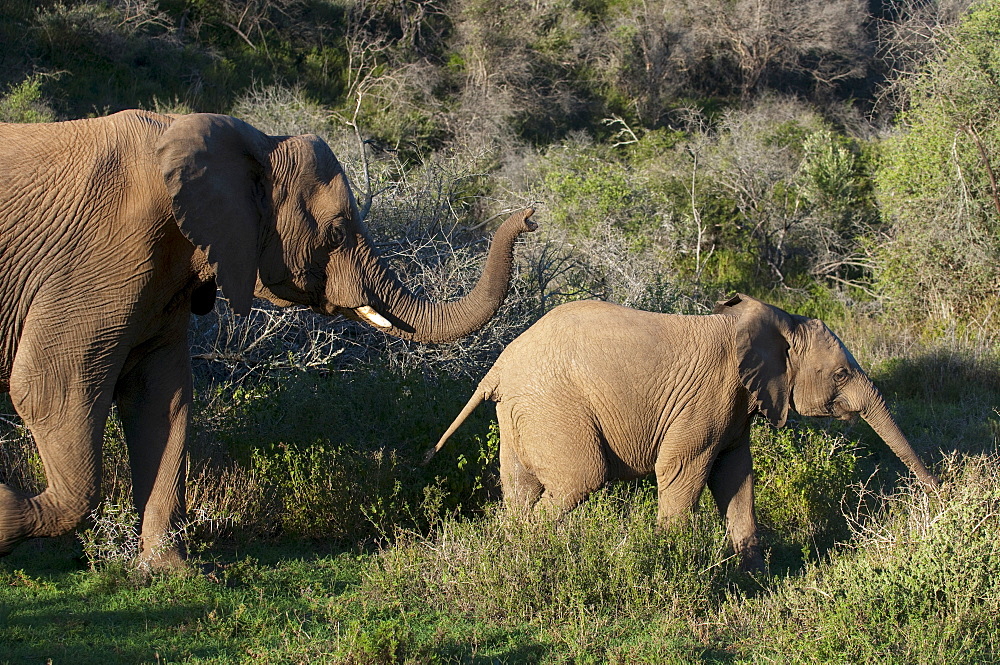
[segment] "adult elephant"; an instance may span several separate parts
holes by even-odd
[[[790,408],[802,415],[850,419],[859,413],[926,487],[937,485],[893,420],[880,393],[837,337],[819,320],[793,315],[742,294],[718,305],[713,316],[689,316],[649,313],[593,300],[558,306],[516,339],[502,353],[457,418],[426,457],[427,462],[482,400],[496,401],[500,432],[500,472],[507,504],[565,512],[610,480],[656,474],[658,489],[658,520],[664,523],[693,508],[706,484],[726,522],[732,542],[747,568],[762,568],[755,517],[750,442],[750,421],[759,412],[776,426],[784,426]]]
[[[482,277],[467,297],[448,303],[433,303],[414,297],[377,255],[341,166],[327,145],[316,136],[272,137],[233,117],[210,114],[170,116],[126,110],[108,117],[49,124],[0,124],[0,384],[37,442],[48,484],[43,492],[31,497],[0,483],[0,554],[31,537],[58,535],[73,529],[99,500],[103,432],[112,402],[117,404],[126,439],[141,530],[141,560],[155,566],[177,564],[184,555],[174,536],[184,514],[185,442],[192,387],[187,334],[190,313],[205,314],[213,308],[217,283],[237,314],[248,315],[254,294],[282,306],[300,304],[326,315],[340,314],[369,322],[397,336],[424,342],[450,341],[478,329],[494,315],[509,289],[513,244],[520,232],[534,230],[530,209],[511,216],[496,232]]]

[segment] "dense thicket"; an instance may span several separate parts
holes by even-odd
[[[816,298],[819,288],[843,302],[866,301],[877,310],[895,302],[916,320],[928,304],[937,313],[985,311],[996,288],[994,221],[999,210],[992,166],[994,3],[983,3],[956,29],[967,2],[797,3],[691,0],[565,0],[501,3],[460,0],[387,1],[255,0],[251,2],[123,0],[77,3],[8,1],[1,16],[0,119],[32,121],[83,116],[134,106],[170,111],[233,112],[275,133],[314,131],[329,138],[347,160],[361,158],[359,138],[374,163],[362,185],[384,193],[445,155],[454,160],[445,203],[453,219],[465,223],[523,201],[540,202],[554,243],[575,248],[559,265],[601,263],[600,249],[616,242],[656,273],[691,280],[702,295],[737,289],[763,292],[778,286]],[[545,306],[555,303],[545,291],[601,291],[601,282],[565,285],[536,266],[537,291]]]

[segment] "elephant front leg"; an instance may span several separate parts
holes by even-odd
[[[724,517],[735,552],[741,557],[741,569],[751,571],[763,571],[764,563],[759,543],[754,507],[754,494],[752,464],[748,434],[741,443],[734,448],[719,455],[713,466],[708,483],[720,513]]]
[[[168,568],[182,565],[184,555],[180,531],[185,512],[185,483],[186,473],[185,448],[189,409],[192,399],[191,375],[186,345],[171,345],[144,356],[119,381],[116,392],[116,400],[124,429],[132,475],[134,499],[140,519],[140,562],[155,568]]]

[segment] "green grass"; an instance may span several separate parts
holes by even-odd
[[[490,408],[483,408],[473,415],[440,461],[425,469],[418,462],[452,417],[459,412],[473,386],[470,381],[414,374],[403,375],[373,367],[358,366],[352,371],[326,374],[278,373],[245,388],[206,390],[199,394],[193,450],[196,480],[189,492],[189,502],[210,506],[209,517],[220,517],[230,525],[227,534],[247,538],[281,535],[303,538],[335,539],[344,544],[383,539],[397,524],[422,529],[438,515],[456,511],[475,512],[496,493],[495,466],[498,442],[496,430],[490,431]],[[218,492],[231,484],[241,487],[241,492]]]
[[[737,571],[723,529],[707,496],[691,520],[666,533],[655,528],[655,488],[649,480],[611,485],[557,524],[510,515],[473,484],[486,481],[483,465],[496,443],[487,412],[432,470],[418,470],[412,462],[465,399],[464,382],[375,371],[338,375],[282,374],[225,398],[201,391],[195,452],[206,449],[209,428],[232,455],[229,469],[253,469],[272,512],[246,513],[239,529],[192,529],[192,569],[169,575],[137,573],[114,553],[123,549],[112,526],[123,517],[109,502],[86,537],[28,542],[0,564],[0,663],[46,662],[101,663],[696,663],[818,662],[979,663],[1000,659],[1000,577],[1000,479],[995,472],[1000,386],[991,380],[996,365],[987,351],[944,353],[931,350],[883,362],[873,371],[918,447],[945,444],[932,458],[945,486],[929,498],[887,458],[866,427],[803,419],[780,431],[760,423],[753,430],[759,513],[771,574],[752,578]],[[235,496],[247,490],[230,476],[214,476],[224,494]],[[371,462],[390,447],[397,460],[380,469]],[[195,476],[195,508],[211,478]],[[115,455],[118,432],[111,426],[107,445]]]
[[[0,602],[5,609],[0,626],[1,662],[150,663],[341,662],[362,663],[419,662],[599,662],[598,650],[621,663],[662,653],[664,638],[682,661],[705,650],[686,620],[697,608],[670,602],[669,594],[686,586],[718,548],[719,532],[708,531],[715,546],[704,552],[677,544],[632,519],[624,529],[602,519],[601,537],[611,531],[639,536],[615,573],[644,570],[615,604],[619,616],[604,608],[621,579],[606,579],[596,596],[591,589],[607,559],[617,541],[600,548],[586,518],[600,517],[615,502],[598,500],[593,508],[582,511],[569,532],[538,524],[523,528],[534,542],[547,542],[546,554],[534,564],[517,539],[483,553],[482,563],[517,561],[504,580],[476,580],[474,576],[458,583],[491,582],[490,592],[506,595],[511,610],[527,594],[532,600],[518,611],[497,610],[492,602],[471,610],[462,599],[400,583],[428,559],[421,554],[431,539],[367,554],[317,552],[305,546],[256,548],[207,573],[145,577],[116,566],[90,571],[73,569],[64,546],[49,542],[24,548],[5,565],[0,581]],[[457,529],[459,541],[474,548],[512,522],[497,514],[472,523],[450,522],[446,529]],[[657,567],[657,554],[678,562],[699,558],[699,568],[678,576],[678,566]],[[723,566],[684,594],[690,603],[702,605],[691,592],[712,586],[728,568]],[[537,587],[546,566],[574,563]],[[690,529],[685,540],[690,546],[705,540]],[[716,604],[724,592],[720,586],[711,595]],[[679,612],[679,619],[659,612],[660,608]],[[645,585],[656,587],[647,596]]]
[[[912,489],[892,495],[877,514],[858,528],[851,547],[840,550],[823,565],[813,565],[777,586],[771,594],[731,609],[748,642],[755,644],[753,660],[766,662],[775,657],[798,662],[873,662],[902,663],[919,662],[978,663],[995,662],[1000,655],[1000,630],[995,619],[1000,608],[1000,583],[996,574],[1000,564],[1000,482],[995,471],[1000,459],[994,455],[949,459],[944,468],[945,485],[939,495],[929,497]]]
[[[536,240],[518,249],[524,270],[555,300],[570,292],[637,298],[648,308],[700,305],[740,288],[794,312],[825,319],[870,372],[914,447],[945,481],[941,493],[928,497],[867,426],[795,417],[783,431],[758,422],[752,430],[759,518],[769,575],[752,577],[739,573],[708,497],[690,520],[665,533],[654,528],[655,488],[649,479],[604,489],[559,524],[516,518],[497,507],[497,432],[489,407],[480,408],[427,469],[418,462],[468,398],[474,381],[388,368],[389,359],[319,373],[255,368],[242,381],[211,385],[199,375],[190,454],[190,570],[152,576],[131,569],[136,541],[121,426],[112,417],[105,439],[105,501],[79,536],[26,543],[0,563],[0,663],[729,663],[802,662],[999,663],[1000,465],[1000,357],[986,296],[957,320],[950,302],[918,331],[899,329],[899,305],[859,290],[833,291],[808,272],[810,245],[788,247],[784,286],[775,290],[751,231],[768,217],[742,219],[720,164],[734,146],[706,147],[711,131],[645,128],[629,115],[638,143],[610,148],[604,110],[584,121],[599,145],[582,135],[554,146],[512,147],[512,136],[541,138],[567,124],[557,109],[541,117],[528,94],[490,139],[504,150],[475,157],[475,174],[448,175],[446,208],[487,213],[516,201],[536,201],[553,238],[539,256]],[[218,3],[206,0],[112,3],[10,0],[0,15],[0,121],[34,122],[91,115],[133,106],[171,111],[234,111],[279,133],[338,127],[334,111],[347,109],[348,4],[337,1]],[[446,126],[478,108],[464,107],[459,37],[485,26],[447,9],[424,12],[411,45],[425,66],[446,52],[455,71],[441,78],[422,68],[412,82],[397,65],[416,62],[401,41],[367,64],[380,87],[362,101],[362,130],[437,168],[432,148],[469,152],[474,147],[448,144]],[[37,490],[45,473],[25,431],[0,421],[0,480]],[[893,256],[873,239],[865,251],[886,290],[927,315],[926,290],[891,281]],[[406,26],[388,4],[373,3],[362,18],[373,39]],[[829,188],[828,231],[869,203],[866,194],[833,197]],[[946,262],[935,268],[943,285],[978,285],[982,276]],[[836,164],[832,152],[802,166],[824,168],[844,185],[856,175]],[[734,100],[698,96],[697,105],[717,124]],[[753,195],[765,208],[791,192],[782,180]],[[231,25],[243,8],[266,10],[241,36]],[[797,145],[807,137],[798,125],[785,124],[778,139]],[[623,91],[608,91],[615,109],[635,106]],[[568,47],[557,30],[549,47],[555,53]],[[150,11],[147,21],[125,15],[129,8]],[[632,6],[613,2],[593,16]],[[524,65],[517,47],[503,56]],[[885,219],[887,237],[902,229]],[[976,258],[964,244],[956,256]],[[14,413],[2,396],[0,414]]]
[[[146,577],[117,566],[88,572],[69,567],[66,550],[46,544],[23,547],[4,567],[0,586],[3,610],[0,662],[18,663],[31,662],[116,663],[193,662],[216,663],[287,660],[309,650],[302,645],[304,631],[315,632],[328,605],[357,583],[357,560],[349,555],[318,557],[300,548],[290,550],[269,549],[268,556],[281,558],[281,563],[263,563],[243,555],[227,568],[204,575],[196,573]]]
[[[560,524],[519,519],[498,510],[474,519],[444,518],[430,533],[400,532],[398,540],[378,550],[341,551],[312,544],[270,544],[215,551],[218,560],[202,557],[188,573],[146,576],[113,564],[86,571],[74,563],[72,540],[30,542],[4,562],[0,575],[0,662],[149,663],[238,663],[261,662],[344,663],[697,663],[814,662],[993,663],[1000,654],[1000,582],[995,574],[1000,562],[1000,483],[996,456],[951,457],[944,467],[942,494],[931,498],[909,485],[878,501],[880,507],[865,524],[856,524],[850,544],[830,550],[823,559],[786,574],[755,579],[739,574],[725,557],[724,533],[707,510],[669,534],[652,529],[654,502],[651,486],[625,485],[600,493]]]
[[[8,0],[0,17],[0,36],[9,50],[0,49],[0,89],[36,79],[39,73],[48,73],[41,86],[52,107],[68,119],[138,107],[150,109],[172,104],[192,110],[223,113],[252,88],[282,83],[304,87],[312,97],[331,104],[342,101],[347,57],[343,34],[344,8],[339,2],[297,2],[293,12],[283,12],[271,2],[254,3],[246,9],[262,9],[261,31],[253,33],[254,46],[246,43],[231,26],[246,3],[231,3],[229,16],[219,7],[224,3],[167,1],[143,3],[37,2]],[[128,7],[148,9],[146,14],[129,12]],[[303,30],[297,21],[311,27]]]
[[[191,570],[170,575],[143,575],[128,567],[134,548],[120,429],[112,419],[106,439],[106,501],[83,536],[27,543],[0,563],[0,663],[47,662],[100,663],[695,663],[817,662],[980,663],[1000,659],[1000,576],[1000,477],[996,475],[1000,362],[990,344],[946,340],[912,343],[901,353],[862,336],[863,329],[847,328],[908,436],[945,482],[940,494],[927,497],[867,426],[796,417],[781,431],[761,422],[752,429],[758,509],[769,575],[752,577],[737,571],[723,528],[707,494],[690,520],[665,533],[655,528],[655,487],[651,480],[611,485],[557,524],[507,514],[495,500],[497,433],[490,409],[482,407],[428,469],[417,465],[422,454],[462,406],[471,389],[470,380],[392,371],[372,364],[324,374],[284,371],[217,387],[199,383],[189,486]],[[23,432],[5,431],[5,464],[26,464],[25,483],[38,473]]]

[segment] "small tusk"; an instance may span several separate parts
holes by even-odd
[[[392,327],[392,324],[385,318],[371,307],[369,306],[363,306],[355,309],[356,312],[377,327],[386,328]]]

